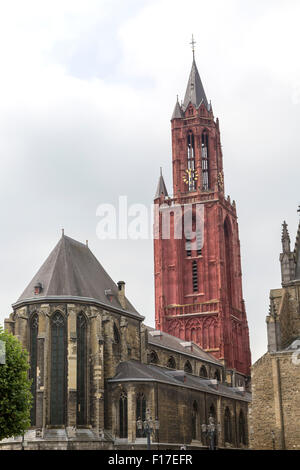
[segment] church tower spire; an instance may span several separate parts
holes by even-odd
[[[154,232],[159,234],[154,240],[156,328],[181,338],[184,341],[192,341],[218,358],[226,362],[227,367],[246,375],[249,374],[251,362],[248,328],[242,289],[242,281],[239,239],[236,206],[224,193],[223,159],[221,145],[219,121],[214,119],[211,106],[208,102],[196,64],[194,50],[194,41],[192,37],[193,57],[192,66],[182,106],[177,99],[171,121],[173,177],[173,196],[163,200],[164,208],[159,211],[159,229]],[[183,227],[181,239],[175,232],[179,225],[185,223],[178,219],[179,210],[182,214],[188,207],[191,215],[191,226],[188,231]],[[169,206],[170,220],[170,238],[163,236],[164,215],[168,212],[165,205]],[[203,209],[203,227],[197,227],[197,212],[199,208]],[[155,198],[155,204],[161,204],[161,199]],[[161,180],[158,187],[162,187]]]

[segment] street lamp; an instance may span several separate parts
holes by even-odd
[[[215,439],[217,431],[219,431],[220,425],[215,426],[215,421],[213,416],[211,415],[210,414],[208,421],[208,425],[204,424],[201,425],[202,432],[208,437],[209,441],[209,450],[215,450]]]
[[[139,417],[137,420],[137,429],[140,431],[144,430],[146,434],[147,438],[147,449],[150,450],[151,446],[151,434],[159,429],[160,424],[158,418],[157,418],[153,421],[151,415],[150,417],[150,413],[149,409],[147,409],[145,422]]]

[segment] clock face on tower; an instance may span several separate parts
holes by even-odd
[[[190,186],[188,187],[194,186],[194,184],[198,179],[198,175],[197,170],[187,169],[185,171],[185,175],[184,173],[183,178],[184,183],[188,184]]]

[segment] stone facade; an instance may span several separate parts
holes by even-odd
[[[25,434],[24,442],[18,437],[2,441],[0,445],[2,449],[97,449],[117,449],[146,448],[146,438],[139,435],[137,428],[137,397],[143,395],[147,412],[160,421],[160,429],[152,434],[152,445],[158,448],[178,448],[183,444],[193,448],[207,448],[207,438],[200,425],[206,423],[213,407],[218,432],[217,443],[218,447],[246,447],[248,443],[247,430],[247,412],[250,396],[246,390],[226,381],[228,374],[223,363],[201,349],[193,343],[183,343],[179,339],[145,326],[142,322],[143,317],[130,314],[124,310],[104,308],[92,302],[75,301],[71,303],[35,299],[17,306],[5,323],[5,328],[17,337],[29,352],[32,365],[33,326],[37,324],[36,374],[35,405],[35,420],[30,431]],[[52,350],[54,344],[51,337],[53,320],[58,311],[64,318],[66,343],[65,356],[66,369],[64,402],[65,420],[59,425],[52,423],[51,406]],[[86,364],[85,371],[86,383],[85,423],[78,424],[79,417],[78,406],[80,399],[78,387],[79,336],[77,318],[83,314],[86,319]],[[126,437],[120,435],[120,395],[126,396]],[[230,412],[232,432],[230,442],[226,442],[224,434],[224,418],[225,408]],[[239,418],[242,410],[244,419],[243,431],[239,430]],[[122,378],[122,367],[126,367],[128,372]],[[186,373],[187,363],[192,367]]]
[[[282,240],[283,252],[280,256],[282,275],[282,288],[270,290],[270,312],[266,319],[268,335],[268,352],[257,361],[252,367],[252,402],[249,413],[250,431],[249,437],[251,448],[256,449],[300,449],[300,349],[300,281],[297,277],[298,243],[298,235],[294,252],[290,252],[290,245],[286,222],[284,223]]]

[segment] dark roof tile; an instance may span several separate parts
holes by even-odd
[[[88,247],[88,246],[77,241],[67,236],[63,235],[55,247],[37,273],[19,298],[17,303],[33,298],[39,298],[59,296],[89,298],[122,310],[122,307],[118,300],[118,287],[110,277]],[[130,302],[126,299],[127,306],[126,311],[134,314],[140,316]],[[34,295],[34,288],[37,283],[42,283],[42,290],[40,294]],[[111,302],[105,292],[111,290]]]

